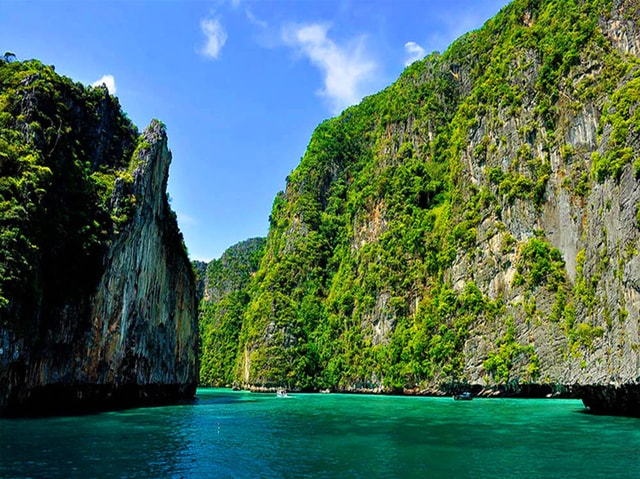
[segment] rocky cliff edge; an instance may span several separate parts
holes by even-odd
[[[0,326],[0,414],[37,414],[51,412],[71,412],[173,401],[194,396],[197,379],[197,312],[193,274],[174,215],[169,206],[166,191],[171,154],[168,149],[165,127],[155,120],[144,132],[132,159],[132,182],[117,178],[111,201],[115,213],[126,203],[129,209],[127,220],[120,225],[103,259],[103,271],[93,295],[80,301],[86,306],[68,303],[58,318],[47,318],[47,311],[39,312],[41,326],[35,335],[25,337],[7,327]],[[83,317],[82,311],[90,311],[90,317]]]

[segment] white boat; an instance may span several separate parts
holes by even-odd
[[[282,398],[288,397],[287,391],[284,389],[278,389],[277,392],[277,397]]]

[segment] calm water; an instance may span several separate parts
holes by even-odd
[[[640,419],[588,416],[578,400],[516,400],[502,399],[455,402],[448,398],[427,398],[292,394],[289,398],[202,388],[194,405],[141,409],[79,417],[0,420],[0,477],[75,478],[105,477],[112,478],[334,478],[338,477],[367,478],[536,478],[640,478]]]

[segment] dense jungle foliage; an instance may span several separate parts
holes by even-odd
[[[202,386],[227,386],[233,384],[238,348],[238,338],[242,324],[242,319],[249,300],[248,287],[253,275],[257,270],[264,252],[265,238],[254,238],[242,242],[227,249],[219,259],[211,261],[202,272],[203,289],[199,312],[200,368],[199,380]],[[201,263],[199,270],[203,270]]]
[[[126,221],[129,205],[126,196],[115,209],[111,203],[111,195],[117,178],[125,185],[132,182],[130,161],[137,144],[138,132],[120,108],[117,98],[110,96],[104,87],[87,87],[55,73],[54,68],[34,60],[18,62],[12,54],[6,54],[0,61],[0,320],[4,326],[10,323],[13,329],[27,335],[37,324],[46,331],[48,317],[58,318],[65,305],[83,309],[86,305],[81,300],[95,285],[101,271],[103,255],[115,231]],[[43,310],[45,317],[37,319],[33,316]]]
[[[205,336],[219,335],[217,354],[234,358],[236,370],[217,358],[218,377],[204,379],[208,383],[229,383],[233,379],[247,384],[309,389],[411,388],[464,379],[464,347],[471,330],[479,323],[494,324],[498,334],[482,365],[487,382],[543,380],[535,348],[516,339],[514,321],[500,293],[491,298],[476,283],[473,269],[462,273],[464,284],[454,281],[456,268],[465,268],[482,253],[489,229],[501,238],[501,253],[516,262],[517,269],[510,288],[524,298],[518,305],[525,320],[556,323],[578,353],[603,332],[576,319],[576,308],[584,308],[583,294],[575,295],[561,252],[551,245],[543,230],[517,237],[505,230],[503,212],[515,207],[539,216],[547,199],[552,153],[575,159],[563,186],[578,200],[587,196],[593,183],[616,177],[634,158],[625,137],[638,111],[635,84],[638,58],[617,51],[604,36],[598,21],[609,18],[613,0],[516,0],[481,28],[460,38],[443,54],[435,53],[407,68],[395,84],[318,126],[299,165],[288,178],[286,191],[276,195],[264,257],[251,283],[235,297],[227,297],[218,303],[205,303],[205,308],[224,308],[232,326],[212,330],[203,322],[203,354],[211,356]],[[568,117],[588,104],[604,112],[601,127],[613,125],[613,149],[604,155],[572,149],[565,141]],[[553,298],[548,312],[536,305],[535,295]],[[624,77],[633,71],[634,80],[619,88]],[[578,270],[577,285],[583,284]]]

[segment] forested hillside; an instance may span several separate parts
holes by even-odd
[[[403,391],[445,391],[451,384],[466,383],[516,392],[526,385],[549,385],[549,391],[608,384],[635,384],[640,362],[638,330],[639,220],[638,68],[640,45],[637,3],[623,0],[516,0],[481,28],[460,38],[443,54],[435,53],[408,67],[395,84],[318,126],[301,161],[274,202],[265,255],[252,284],[249,304],[243,319],[235,377],[248,387],[285,386],[296,389]]]

